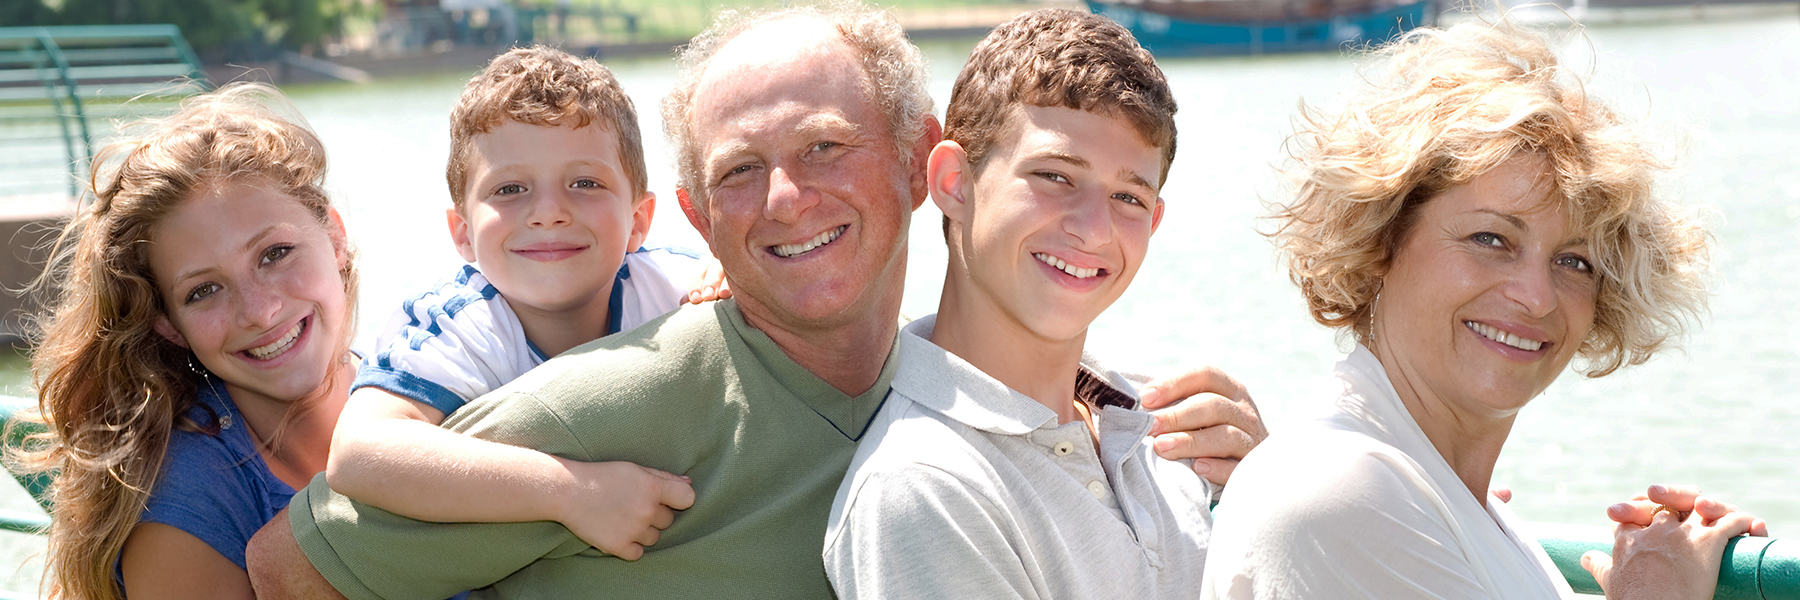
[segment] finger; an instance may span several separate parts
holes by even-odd
[[[617,550],[608,550],[608,552],[619,558],[628,561],[635,561],[641,558],[644,552],[644,547],[635,543],[629,543],[619,547]]]
[[[1685,513],[1694,510],[1696,500],[1702,494],[1698,486],[1686,485],[1653,485],[1648,488],[1646,498],[1651,501]]]
[[[1249,399],[1246,387],[1216,367],[1207,366],[1195,369],[1173,376],[1153,381],[1142,388],[1140,398],[1145,408],[1150,409],[1162,408],[1194,395],[1208,392],[1227,397]]]
[[[1193,468],[1196,474],[1201,476],[1213,484],[1222,486],[1226,484],[1240,461],[1233,459],[1207,458],[1196,458],[1193,463]]]
[[[659,541],[662,531],[659,529],[651,527],[645,527],[635,536],[634,541],[639,549],[640,555],[646,549]]]
[[[1749,535],[1759,537],[1769,537],[1767,522],[1760,518],[1756,518],[1753,523],[1749,532]]]
[[[1249,435],[1233,427],[1216,426],[1196,431],[1181,431],[1159,435],[1154,438],[1153,446],[1160,457],[1170,460],[1209,458],[1242,459],[1256,444]]]
[[[664,472],[656,471],[659,475],[659,489],[657,501],[663,505],[676,510],[684,510],[690,508],[696,500],[695,493],[689,481],[681,477]]]
[[[1603,590],[1607,587],[1607,578],[1612,567],[1612,558],[1607,554],[1598,550],[1590,550],[1581,556],[1581,566],[1590,573]]]
[[[1647,500],[1633,500],[1612,505],[1607,508],[1607,516],[1617,523],[1629,523],[1641,527],[1648,527],[1652,522],[1652,517],[1658,505]]]
[[[1503,484],[1496,484],[1490,487],[1490,494],[1504,503],[1509,503],[1513,496],[1512,490]]]
[[[1711,528],[1713,532],[1721,538],[1720,546],[1722,550],[1725,540],[1752,532],[1757,520],[1754,516],[1743,512],[1733,512],[1720,519]]]
[[[1244,405],[1214,393],[1203,393],[1188,398],[1177,404],[1157,410],[1152,413],[1156,420],[1150,435],[1158,435],[1164,433],[1197,430],[1220,425],[1229,425],[1247,431],[1260,426],[1260,418],[1252,415],[1251,410]]]
[[[674,519],[674,510],[664,505],[659,505],[653,513],[650,520],[649,525],[654,528],[660,530],[667,529],[672,523]]]
[[[1702,496],[1695,501],[1694,514],[1701,516],[1704,524],[1709,525],[1715,521],[1740,510],[1737,506],[1721,501],[1709,496]]]
[[[731,298],[733,294],[728,282],[721,285],[717,291],[717,299],[726,299]]]

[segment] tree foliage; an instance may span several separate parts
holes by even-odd
[[[346,18],[363,9],[364,4],[358,0],[61,0],[56,7],[42,0],[0,0],[0,26],[27,25],[66,25],[167,23],[177,25],[192,46],[204,53],[230,44],[271,45],[297,50],[309,47],[341,32]]]

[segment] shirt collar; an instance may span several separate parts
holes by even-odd
[[[952,353],[933,344],[929,338],[935,326],[935,314],[914,321],[901,330],[899,337],[899,367],[893,381],[894,390],[916,403],[975,429],[1003,435],[1023,435],[1040,428],[1057,426],[1055,412],[1035,400],[1008,387]],[[1134,409],[1137,402],[1135,390],[1120,376],[1102,367],[1084,352],[1081,366],[1090,380],[1100,387],[1092,395],[1100,405]]]

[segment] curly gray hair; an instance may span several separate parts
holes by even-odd
[[[816,18],[830,24],[856,52],[866,76],[865,92],[876,101],[880,110],[889,116],[889,128],[903,165],[910,167],[913,147],[926,132],[923,119],[933,110],[924,60],[918,48],[909,42],[902,28],[889,12],[856,2],[838,1],[823,5],[810,5],[748,11],[727,10],[719,14],[713,25],[701,33],[680,51],[678,83],[661,105],[666,136],[677,154],[678,185],[704,205],[706,189],[695,182],[701,171],[700,150],[692,128],[694,92],[710,61],[725,44],[743,33],[763,24],[794,18]]]

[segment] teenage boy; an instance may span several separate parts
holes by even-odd
[[[352,498],[416,519],[445,522],[559,521],[593,547],[628,560],[636,560],[680,510],[692,505],[693,493],[685,478],[626,462],[586,463],[462,435],[437,427],[448,414],[570,348],[643,323],[679,307],[704,263],[697,255],[666,249],[642,249],[656,203],[647,188],[641,140],[633,105],[605,66],[552,49],[537,47],[506,52],[470,81],[451,115],[451,156],[446,173],[454,206],[446,212],[450,234],[466,265],[451,279],[405,302],[359,371],[335,434],[326,477],[332,488]]]
[[[1162,72],[1126,30],[1098,15],[1064,10],[1038,10],[1001,25],[977,46],[956,82],[946,116],[945,140],[933,150],[926,169],[930,196],[944,213],[949,266],[938,313],[903,328],[893,391],[863,440],[834,502],[823,553],[827,573],[840,597],[1141,598],[1193,595],[1198,588],[1211,521],[1208,504],[1215,488],[1184,464],[1158,458],[1148,437],[1155,419],[1141,410],[1131,383],[1082,352],[1087,327],[1130,285],[1165,209],[1158,195],[1174,155],[1176,106]]]

